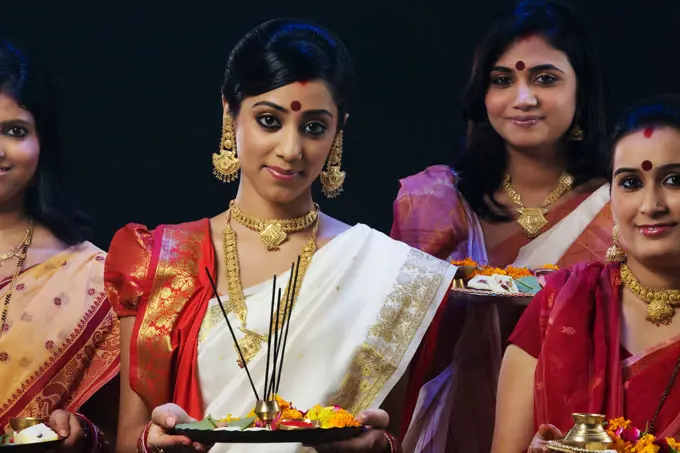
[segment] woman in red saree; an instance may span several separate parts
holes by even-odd
[[[120,452],[192,446],[188,438],[169,434],[167,429],[192,418],[246,416],[257,402],[241,364],[245,361],[257,388],[262,389],[266,371],[273,275],[277,275],[277,286],[285,293],[291,264],[300,256],[300,270],[286,345],[286,370],[281,377],[280,394],[304,410],[317,404],[341,406],[371,428],[352,440],[323,447],[324,451],[397,452],[398,444],[391,434],[388,414],[393,417],[404,407],[400,383],[420,341],[450,289],[455,267],[361,224],[349,226],[320,212],[312,197],[312,184],[319,176],[323,191],[331,198],[339,194],[345,175],[341,168],[343,129],[355,77],[348,51],[331,32],[306,21],[278,19],[261,24],[246,34],[229,55],[223,89],[223,139],[220,153],[213,156],[214,174],[227,181],[239,176],[238,192],[226,210],[212,218],[175,225],[162,225],[152,230],[134,223],[117,232],[108,251],[105,277],[108,294],[121,319],[122,345]],[[298,444],[215,444],[211,452],[300,452],[304,447]],[[209,280],[214,279],[244,357],[239,357]]]
[[[67,451],[88,453],[106,450],[106,440],[97,426],[75,411],[81,410],[105,428],[115,429],[115,419],[108,416],[116,410],[101,411],[102,404],[115,407],[117,394],[115,386],[108,386],[106,391],[97,392],[117,375],[119,363],[119,324],[105,293],[103,279],[105,253],[86,240],[88,220],[67,198],[61,186],[59,170],[60,160],[55,120],[56,114],[51,108],[51,92],[41,75],[22,52],[3,40],[0,44],[0,251],[0,362],[0,425],[5,433],[12,417],[34,417],[46,419],[54,430],[66,439],[62,445]]]
[[[478,46],[463,108],[469,125],[466,143],[453,167],[435,166],[403,180],[394,207],[393,237],[445,260],[471,259],[501,267],[509,265],[532,268],[554,263],[562,267],[581,261],[602,259],[608,246],[611,224],[608,188],[601,149],[605,133],[601,78],[594,50],[575,13],[555,1],[522,1],[513,11],[500,17]],[[501,339],[511,331],[523,308],[456,299],[448,307],[438,339],[429,334],[425,351],[437,349],[420,363],[429,370],[411,380],[407,413],[417,409],[406,435],[405,446],[415,451],[488,453],[492,435],[496,388],[502,352]],[[533,228],[525,214],[539,211],[542,223]]]
[[[626,417],[643,430],[646,425],[657,438],[676,437],[680,434],[680,384],[673,381],[680,364],[680,326],[673,310],[680,300],[680,95],[666,95],[648,99],[630,108],[623,116],[614,134],[611,205],[618,228],[607,264],[582,264],[556,273],[531,303],[513,333],[503,363],[499,386],[493,453],[518,453],[527,449],[535,432],[541,427],[529,451],[545,451],[545,439],[559,436],[573,425],[572,413],[603,413],[609,418]]]

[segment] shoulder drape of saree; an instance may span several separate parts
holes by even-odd
[[[468,214],[462,198],[455,187],[455,174],[449,166],[437,165],[428,168],[422,172],[400,180],[401,187],[393,206],[393,223],[390,236],[411,246],[441,259],[446,259],[455,254],[469,254],[468,246],[469,242]]]
[[[152,232],[134,227],[135,234],[123,234],[122,229],[112,243],[107,266],[107,289],[125,314],[130,311],[136,316],[131,345],[130,385],[150,409],[170,401],[177,403],[194,417],[199,417],[202,409],[195,365],[195,353],[198,341],[198,330],[212,292],[206,270],[214,273],[214,255],[208,219],[177,225],[162,225]],[[151,248],[147,254],[143,251],[148,244]]]
[[[573,421],[571,414],[576,412],[599,413],[620,417],[624,411],[620,348],[620,279],[617,264],[584,263],[573,267],[571,271],[563,270],[550,279],[543,295],[539,294],[542,309],[540,322],[542,343],[535,374],[535,408],[536,428],[542,423],[551,423],[563,431],[571,428]]]
[[[46,417],[55,409],[76,410],[98,390],[117,374],[119,365],[119,324],[107,298],[102,284],[104,253],[90,243],[82,243],[66,250],[20,274],[13,294],[8,317],[8,329],[0,339],[0,380],[3,384],[0,390],[0,426],[6,426],[10,417],[21,416]],[[0,289],[0,297],[4,297],[7,286]]]

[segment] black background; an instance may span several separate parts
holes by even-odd
[[[0,33],[48,62],[58,83],[68,182],[75,196],[95,219],[94,243],[106,249],[115,230],[131,220],[152,226],[210,217],[226,209],[237,184],[224,185],[211,176],[211,156],[219,144],[221,121],[220,87],[224,64],[231,47],[252,26],[275,17],[300,17],[313,20],[337,33],[352,53],[358,76],[358,87],[345,134],[344,168],[348,174],[343,195],[336,200],[317,199],[326,212],[351,224],[360,222],[388,232],[391,222],[392,202],[398,189],[398,179],[438,163],[448,163],[460,143],[464,127],[460,118],[460,98],[470,67],[473,46],[488,23],[491,12],[515,3],[509,0],[371,1],[352,2],[252,0],[248,1],[114,2],[4,0],[0,1]],[[680,79],[680,3],[676,0],[584,0],[572,2],[595,37],[605,74],[609,120],[629,103],[648,95],[676,90]]]

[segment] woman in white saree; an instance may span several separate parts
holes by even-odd
[[[338,196],[345,176],[341,169],[342,133],[353,83],[353,71],[349,55],[340,41],[325,29],[303,21],[273,20],[254,28],[237,44],[229,58],[223,88],[224,120],[220,154],[212,155],[216,176],[227,182],[241,176],[237,195],[225,212],[215,217],[177,225],[162,225],[153,230],[133,223],[117,232],[110,246],[105,275],[108,294],[121,319],[122,356],[120,425],[118,438],[119,452],[206,448],[167,431],[178,423],[207,416],[245,416],[256,402],[209,280],[215,280],[257,389],[263,389],[273,275],[277,275],[278,286],[285,294],[291,264],[301,257],[280,391],[281,396],[304,410],[316,404],[338,404],[371,428],[350,441],[323,446],[323,450],[380,452],[397,451],[400,443],[386,431],[393,428],[383,407],[402,407],[398,384],[449,289],[456,267],[362,225],[351,227],[320,212],[312,199],[311,184],[321,175],[322,188],[328,196]],[[297,445],[216,444],[212,452],[295,452],[304,447]]]
[[[605,123],[600,72],[595,52],[575,13],[556,1],[524,0],[510,13],[500,16],[476,49],[472,73],[465,96],[464,111],[469,125],[466,143],[453,167],[435,166],[401,181],[401,188],[394,205],[395,216],[391,237],[448,261],[469,258],[503,268],[508,265],[536,268],[550,263],[563,267],[579,262],[603,259],[610,242],[612,226],[603,150]],[[437,350],[427,357],[416,356],[417,369],[425,369],[409,383],[404,430],[408,429],[403,448],[409,451],[487,453],[491,449],[496,391],[502,349],[501,338],[512,330],[522,309],[506,303],[483,303],[452,299],[441,322],[449,328],[438,330],[439,336],[428,334],[424,351]]]

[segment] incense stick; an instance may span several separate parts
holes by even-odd
[[[272,326],[273,319],[274,313],[274,307],[276,296],[276,287],[277,277],[278,276],[274,275],[273,280],[272,292],[271,305],[271,311],[269,328],[267,350],[267,355],[266,370],[264,384],[264,388],[263,393],[265,400],[268,400],[269,377],[270,355],[271,346]]]
[[[301,256],[298,256],[297,263],[295,267],[295,277],[293,281],[292,297],[290,299],[290,306],[287,312],[287,317],[284,311],[284,322],[286,326],[282,349],[281,352],[281,361],[279,367],[279,372],[275,388],[275,392],[278,393],[280,384],[283,365],[284,360],[289,328],[291,319],[294,299],[297,286]],[[286,305],[288,306],[288,300]]]
[[[276,347],[278,336],[278,325],[280,309],[281,301],[281,290],[279,287],[278,293],[277,308],[276,313],[274,335],[274,349],[273,356],[272,373],[271,378],[269,384],[269,391],[274,398],[275,382],[274,377],[276,376],[277,362],[278,351]]]
[[[291,294],[291,290],[294,286],[293,280],[295,272],[295,263],[292,262],[285,296],[286,306]],[[280,350],[282,335],[278,340],[278,341],[275,345],[275,350],[278,355]],[[284,312],[283,320],[285,319],[285,307]],[[283,327],[283,322],[282,320],[281,330]]]
[[[205,268],[209,279],[222,312],[234,342],[236,348],[242,361],[243,365],[248,377],[251,386],[257,401],[260,401],[260,399],[247,366],[245,359],[241,350],[234,332],[230,323],[228,317],[218,293],[217,287],[211,276],[208,267]]]

